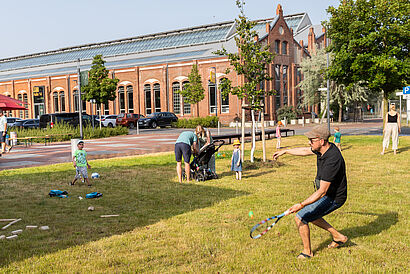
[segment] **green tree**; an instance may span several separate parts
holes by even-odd
[[[99,108],[101,110],[101,105],[107,103],[116,99],[116,92],[117,86],[119,79],[115,78],[113,79],[109,78],[109,70],[104,66],[105,62],[102,57],[102,55],[96,55],[93,60],[91,70],[89,71],[89,75],[88,84],[81,89],[85,93],[82,98],[88,101],[95,100],[95,102]],[[100,120],[100,128],[101,126],[101,118]],[[100,118],[101,116],[101,111],[100,112]]]
[[[181,90],[177,92],[183,96],[184,100],[184,102],[186,102],[190,104],[197,104],[197,115],[199,118],[199,105],[198,103],[204,99],[205,95],[205,91],[203,87],[201,77],[199,73],[197,64],[193,64],[190,74],[188,76],[188,80],[189,82],[185,84]]]
[[[303,59],[301,63],[301,70],[304,76],[303,80],[298,85],[303,91],[302,102],[302,106],[312,106],[321,103],[322,99],[326,98],[326,91],[319,92],[318,89],[326,86],[327,68],[326,48],[314,50],[311,56]],[[343,107],[349,104],[355,104],[367,101],[368,96],[370,95],[363,81],[359,83],[353,83],[349,89],[343,84],[339,84],[335,81],[330,81],[330,104],[337,104],[339,111],[339,115],[338,119],[341,123]],[[333,54],[330,54],[331,65],[333,60]]]
[[[220,84],[220,89],[222,92],[222,96],[226,96],[230,93],[237,96],[240,99],[244,99],[248,103],[251,110],[252,118],[252,139],[251,162],[253,162],[254,151],[255,147],[255,110],[262,110],[264,106],[263,104],[265,96],[272,95],[276,92],[273,90],[266,90],[262,87],[261,83],[272,80],[267,71],[267,65],[273,61],[274,56],[269,50],[269,45],[264,46],[257,40],[258,34],[253,28],[257,23],[249,20],[245,15],[243,9],[245,2],[236,0],[236,4],[240,10],[240,16],[235,20],[236,28],[235,42],[239,52],[231,53],[224,48],[215,52],[217,54],[223,56],[227,56],[231,65],[239,76],[242,76],[244,80],[242,84],[234,87],[231,80],[227,79]],[[265,143],[263,138],[263,149],[264,161],[266,160]],[[262,119],[262,136],[264,137],[264,124]],[[226,74],[231,73],[228,67]],[[245,134],[243,128],[241,133]],[[245,136],[242,136],[243,141]]]
[[[410,4],[409,0],[341,0],[339,8],[329,7],[327,11],[331,14],[331,18],[325,24],[331,41],[330,50],[333,54],[333,61],[329,71],[329,77],[339,83],[345,85],[347,89],[351,89],[355,83],[361,83],[367,86],[369,91],[378,94],[384,92],[385,103],[389,95],[398,89],[409,84],[410,63],[409,58],[410,32],[409,14]]]

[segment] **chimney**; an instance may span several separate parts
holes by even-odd
[[[270,24],[268,23],[266,23],[266,32],[269,33],[270,31]]]
[[[312,26],[309,30],[308,39],[308,50],[310,53],[314,53],[315,49],[314,45],[315,43],[315,36],[313,27]]]
[[[276,11],[276,15],[280,15],[278,16],[283,17],[283,10],[281,5],[279,4],[278,3]]]

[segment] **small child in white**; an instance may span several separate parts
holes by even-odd
[[[239,140],[235,140],[233,144],[234,148],[234,149],[231,160],[231,170],[236,172],[236,178],[237,180],[241,180],[242,170],[241,153],[240,146],[241,145]]]
[[[75,152],[73,158],[73,164],[76,169],[76,174],[72,182],[69,183],[73,186],[78,178],[79,180],[82,176],[83,177],[87,183],[88,186],[91,187],[91,183],[89,181],[88,176],[88,172],[87,168],[91,168],[86,158],[87,154],[85,150],[83,149],[84,147],[84,143],[81,139],[77,144],[77,148],[78,148]]]

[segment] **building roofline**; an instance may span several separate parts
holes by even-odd
[[[18,60],[31,58],[40,56],[66,52],[67,51],[73,51],[88,48],[98,47],[127,42],[131,42],[135,41],[149,38],[153,38],[181,33],[198,30],[205,29],[215,28],[229,25],[234,24],[235,21],[225,21],[223,22],[215,23],[180,29],[144,35],[119,39],[101,42],[95,43],[84,44],[76,46],[67,47],[54,50],[46,51],[30,54],[4,58],[0,59],[0,63],[3,62],[14,61]]]
[[[131,37],[95,43],[84,44],[75,46],[67,47],[54,50],[44,51],[30,54],[22,55],[0,59],[0,63],[20,60],[43,56],[85,49],[93,48],[122,43],[131,42],[144,39],[153,38],[164,36],[205,29],[215,28],[223,26],[235,25],[235,20],[225,21],[216,23],[208,24],[185,28],[162,32]],[[273,21],[276,17],[270,18],[253,20],[253,22],[260,23],[265,22],[269,22]],[[306,15],[308,13],[300,13],[288,15],[284,16],[285,19],[288,18]],[[227,39],[231,37],[226,37]]]

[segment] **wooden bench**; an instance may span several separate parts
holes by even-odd
[[[23,137],[19,137],[12,140],[17,140],[17,142],[22,141],[23,141],[26,147],[29,146],[31,146],[33,142],[33,139],[44,139],[44,144],[47,145],[47,143],[51,144],[51,140],[50,136],[46,135],[47,136],[41,136]]]
[[[31,146],[33,142],[33,139],[44,139],[44,145],[46,146],[48,142],[49,146],[53,140],[53,137],[62,136],[69,136],[70,140],[74,133],[65,133],[63,134],[54,134],[42,136],[23,137],[19,137],[12,140],[17,140],[17,142],[22,141],[26,147],[29,146]]]
[[[222,140],[227,139],[229,140],[228,144],[232,143],[232,139],[239,139],[243,136],[242,135],[241,133],[233,133],[229,134],[224,134],[213,136],[211,137],[215,140]],[[265,130],[265,137],[267,134],[268,139],[270,139],[272,134],[275,138],[276,133],[276,129],[267,129],[269,130]],[[289,133],[293,133],[291,134],[295,135],[295,130],[289,129],[281,129],[281,137],[283,132],[287,138],[288,134]],[[259,140],[262,140],[262,131],[257,131],[256,133],[255,131],[255,136],[259,136]],[[252,132],[245,132],[245,137],[248,137],[252,136]]]

